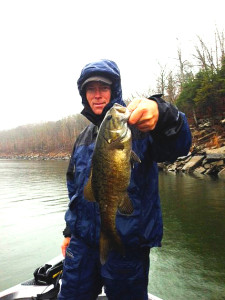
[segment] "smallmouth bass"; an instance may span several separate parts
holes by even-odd
[[[116,228],[116,216],[118,209],[121,214],[130,215],[133,213],[133,206],[131,201],[128,196],[127,190],[130,180],[132,161],[140,162],[140,160],[132,150],[132,141],[131,132],[127,123],[131,112],[125,107],[115,103],[112,108],[107,113],[101,124],[97,137],[92,159],[92,165],[90,177],[84,189],[84,195],[87,200],[92,201],[97,201],[99,204],[101,220],[100,245],[100,260],[103,265],[106,261],[109,250],[117,250],[124,256],[124,247]]]

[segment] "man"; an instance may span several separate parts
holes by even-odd
[[[161,99],[159,94],[148,98],[135,99],[128,105],[131,115],[128,122],[132,132],[132,148],[142,162],[132,167],[131,179],[128,189],[128,193],[134,208],[132,215],[128,217],[118,213],[116,217],[116,227],[126,250],[126,255],[122,256],[116,251],[111,250],[105,264],[101,265],[99,255],[100,218],[98,204],[86,200],[83,193],[84,187],[87,182],[90,172],[92,156],[98,129],[107,111],[116,103],[123,105],[120,74],[117,64],[109,60],[101,60],[84,66],[78,81],[78,87],[84,108],[82,114],[90,120],[91,124],[80,134],[75,143],[67,173],[67,183],[70,201],[65,217],[67,226],[64,232],[65,239],[62,247],[65,257],[61,290],[58,299],[70,299],[89,300],[96,299],[104,284],[108,299],[113,300],[119,299],[128,300],[148,300],[147,293],[149,266],[149,253],[151,247],[160,246],[163,232],[162,225],[162,219],[158,189],[158,175],[157,162],[174,161],[179,156],[188,154],[191,142],[190,131],[185,116],[175,107]]]

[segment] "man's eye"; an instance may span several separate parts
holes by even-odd
[[[104,86],[100,88],[102,89],[100,90],[104,91],[108,91],[110,88],[108,86]]]
[[[89,87],[85,90],[88,92],[94,92],[95,88]]]

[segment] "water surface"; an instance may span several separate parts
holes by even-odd
[[[151,291],[164,299],[225,299],[225,181],[205,176],[197,178],[186,175],[179,175],[160,173],[160,191],[164,224],[164,230],[163,247],[152,250],[152,266],[150,276],[149,287]]]
[[[160,173],[159,183],[164,224],[163,248],[151,249],[151,268],[149,282],[149,292],[165,300],[210,299],[225,299],[225,181],[215,179],[208,177],[195,178],[190,176]],[[0,245],[1,252],[0,269],[0,291],[30,278],[36,268],[61,253],[62,232],[64,228],[64,214],[68,204],[65,177],[68,161],[38,161],[0,160],[0,234],[1,238]]]
[[[65,175],[67,164],[65,161],[41,161],[0,160],[0,234],[1,238],[0,245],[1,252],[0,269],[0,291],[27,279],[32,276],[34,269],[61,253],[60,247],[62,239],[62,232],[64,228],[64,215],[67,205],[67,194],[65,180]]]

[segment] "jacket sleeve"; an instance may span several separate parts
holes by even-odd
[[[68,167],[66,175],[67,186],[69,199],[71,200],[75,193],[76,188],[75,183],[75,167],[74,154],[76,145],[76,141],[75,143],[71,154],[71,156]],[[66,226],[63,232],[64,237],[71,237],[71,231],[69,226],[66,222]]]
[[[172,162],[176,160],[179,156],[183,156],[187,155],[190,149],[192,139],[191,134],[187,120],[184,114],[178,110],[175,106],[170,103],[163,100],[160,95],[154,95],[148,98],[157,102],[159,110],[159,117],[157,125],[151,133],[152,142],[153,146],[152,148],[154,158],[158,162],[166,162],[164,161]]]
[[[77,142],[75,142],[69,163],[66,175],[66,179],[68,192],[69,199],[71,200],[75,193],[76,188],[75,181],[75,167],[74,154]]]
[[[71,237],[71,232],[69,227],[67,223],[66,226],[64,230],[63,229],[63,234],[65,238],[67,237]]]

